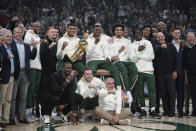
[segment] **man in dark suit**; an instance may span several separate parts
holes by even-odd
[[[0,73],[0,127],[5,127],[9,122],[10,108],[11,104],[10,102],[12,98],[12,93],[14,81],[14,76],[13,78],[14,70],[14,57],[12,53],[10,45],[12,40],[12,35],[11,31],[7,30],[2,31],[1,29],[0,33],[4,44],[2,44],[0,48],[1,54],[1,65],[2,67]]]
[[[37,51],[35,42],[32,43],[33,49],[31,52],[30,47],[30,46],[25,43],[24,43],[22,39],[24,34],[24,30],[22,28],[18,27],[16,27],[13,32],[14,38],[11,44],[11,48],[12,48],[15,60],[14,62],[15,66],[15,68],[14,77],[16,78],[16,82],[14,83],[14,87],[12,97],[11,109],[10,118],[10,122],[11,124],[15,124],[15,115],[17,114],[19,122],[22,123],[27,123],[25,116],[26,108],[26,100],[29,82],[30,76],[30,59],[34,59],[36,56]],[[18,105],[19,106],[18,113],[16,113],[16,101],[17,91],[19,94]]]
[[[182,41],[180,40],[181,36],[181,30],[178,28],[174,28],[172,32],[173,39],[171,45],[172,43],[175,47],[177,51],[177,71],[176,69],[178,76],[176,80],[175,79],[175,84],[177,96],[177,105],[178,115],[179,117],[183,117],[183,113],[184,97],[184,82],[185,78],[184,73],[184,60],[183,58],[184,50],[181,43]]]

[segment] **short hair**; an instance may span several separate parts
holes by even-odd
[[[97,27],[102,28],[100,25],[94,25],[94,29]]]
[[[91,70],[92,72],[92,69],[87,66],[86,66],[84,70],[84,71],[87,70]]]
[[[57,29],[53,26],[48,26],[46,30],[47,33],[50,29]]]
[[[24,29],[20,27],[15,27],[13,31],[14,34],[15,32],[15,30],[17,29],[21,30],[24,34]]]
[[[40,22],[37,21],[33,23],[32,22],[32,26],[34,26],[38,24],[42,25],[40,23]]]
[[[4,30],[6,31],[2,32],[2,36],[5,37],[7,33],[8,33],[12,34],[11,30]]]
[[[66,63],[65,61],[63,66],[68,65],[66,64],[71,64],[72,66],[72,63],[67,61]]]
[[[115,24],[113,27],[112,31],[114,35],[114,32],[117,27],[121,27],[124,32],[124,26],[120,24]]]
[[[182,32],[180,28],[178,27],[176,27],[172,29],[172,33],[173,32],[176,30],[180,30],[178,31]]]
[[[0,34],[3,36],[7,30],[6,28],[1,28],[0,30]]]
[[[74,23],[70,23],[67,25],[67,29],[69,26],[76,26],[76,27],[78,26]]]
[[[145,27],[142,28],[143,31],[145,28],[150,28],[151,31],[152,29],[151,25],[147,24],[143,26]]]
[[[161,25],[159,24],[164,24],[165,26],[167,25],[163,22],[161,21],[157,23],[157,26]]]
[[[134,31],[133,29],[133,36],[134,38],[137,31],[141,33],[143,32],[138,28],[137,27]]]
[[[105,82],[106,84],[109,80],[113,80],[115,82],[113,78],[112,77],[108,77]]]

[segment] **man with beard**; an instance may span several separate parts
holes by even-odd
[[[107,44],[108,44],[103,35],[101,35],[101,31],[102,29],[100,25],[95,25],[94,28],[93,33],[90,35],[89,36],[87,40],[88,44],[88,51],[87,49],[86,59],[88,67],[93,71],[93,74],[95,77],[97,69],[100,68],[108,70],[111,74],[115,81],[116,86],[119,91],[121,90],[120,74],[119,74],[118,70],[110,61],[110,59]]]
[[[131,98],[132,99],[130,92],[134,87],[136,84],[138,77],[138,71],[136,66],[135,63],[130,62],[128,55],[129,53],[128,47],[130,46],[130,41],[124,38],[123,35],[124,26],[119,24],[118,24],[113,27],[113,31],[114,35],[115,35],[113,39],[113,43],[108,46],[110,48],[108,49],[110,54],[111,60],[113,63],[118,69],[121,73],[123,82],[125,87],[124,91],[126,91],[127,95],[129,95],[128,103],[130,103],[132,102]]]
[[[157,25],[158,32],[162,32],[164,34],[166,43],[170,43],[172,40],[172,36],[167,32],[166,25],[164,22],[159,22]]]
[[[144,96],[144,82],[146,82],[148,89],[149,100],[150,116],[154,117],[152,118],[156,118],[160,119],[160,118],[159,114],[155,112],[155,98],[156,100],[155,93],[155,85],[154,70],[153,66],[152,61],[154,58],[154,53],[151,42],[147,40],[141,40],[141,31],[138,30],[137,35],[136,33],[134,34],[138,37],[136,42],[135,40],[130,46],[129,49],[130,51],[129,56],[130,60],[136,64],[138,71],[138,86],[137,91],[138,99],[141,109],[141,113],[140,118],[145,118],[147,114],[146,113],[145,101]]]
[[[97,115],[101,118],[101,120],[100,124],[103,125],[111,123],[114,124],[126,125],[130,125],[131,123],[132,122],[128,119],[129,117],[131,112],[129,108],[126,108],[122,109],[122,102],[121,97],[122,99],[122,94],[117,93],[117,91],[115,88],[115,84],[114,79],[110,78],[107,78],[106,81],[106,88],[103,88],[97,91],[98,93],[99,102],[99,106],[97,107],[95,111]]]
[[[185,69],[185,81],[188,81],[190,86],[190,90],[192,102],[192,116],[196,116],[196,96],[195,94],[196,90],[195,86],[196,88],[196,63],[195,59],[196,55],[196,41],[195,34],[192,32],[188,32],[187,37],[187,46],[184,50]]]
[[[74,53],[77,48],[77,45],[80,39],[78,38],[76,34],[77,32],[77,28],[75,24],[71,23],[67,26],[67,33],[65,33],[63,37],[61,37],[58,41],[57,49],[57,53],[56,55],[59,60],[58,61],[58,70],[61,70],[62,66],[61,68],[62,63],[65,63],[63,62],[67,61],[71,62],[72,61],[68,59],[74,54]],[[77,71],[79,75],[79,78],[81,78],[83,74],[85,67],[84,63],[81,62],[81,61],[84,57],[77,56],[77,60],[74,62],[72,62],[72,63],[73,69]]]
[[[24,42],[25,42],[31,46],[31,50],[33,48],[32,45],[32,44],[34,41],[37,45],[37,54],[35,59],[30,61],[30,69],[31,67],[30,73],[31,75],[29,88],[28,89],[26,111],[27,116],[27,120],[30,122],[34,121],[35,119],[35,117],[33,113],[33,107],[35,107],[37,91],[39,86],[41,75],[41,70],[40,53],[40,42],[43,40],[41,40],[39,35],[41,30],[41,26],[39,22],[34,22],[36,23],[33,23],[32,29],[28,30],[26,33],[24,38]]]
[[[175,108],[176,92],[175,81],[177,77],[177,54],[175,46],[172,44],[168,44],[166,43],[164,34],[161,32],[160,31],[157,35],[157,40],[160,45],[161,45],[159,49],[156,52],[156,61],[155,65],[157,69],[157,75],[159,83],[160,90],[162,98],[163,106],[163,112],[164,110],[163,116],[170,117],[174,117],[175,115]]]
[[[55,106],[59,105],[63,105],[67,104],[63,110],[62,111],[63,114],[65,115],[71,111],[70,118],[73,124],[73,125],[77,125],[76,116],[77,107],[82,99],[83,98],[79,95],[74,93],[73,82],[74,84],[74,76],[72,72],[72,64],[68,62],[65,62],[63,66],[62,71],[59,71],[51,74],[48,82],[49,84],[48,89],[46,92],[48,97],[45,99],[45,103],[47,103],[47,110],[46,107],[44,112],[42,112],[42,115],[44,115],[44,124],[50,124],[50,120],[49,116],[50,116],[52,111]]]
[[[47,42],[40,45],[40,59],[42,68],[41,75],[40,85],[39,92],[39,101],[41,105],[41,111],[42,115],[48,114],[48,109],[50,106],[49,102],[48,104],[47,102],[47,98],[49,97],[47,92],[49,88],[49,86],[48,82],[50,81],[49,76],[54,72],[56,72],[56,65],[57,61],[56,54],[57,49],[56,42],[56,29],[53,27],[49,27],[46,34],[47,36]],[[45,121],[45,118],[44,119]]]
[[[82,96],[84,101],[83,102],[81,105],[81,109],[82,113],[81,111],[82,114],[80,118],[80,122],[84,122],[86,118],[86,115],[85,117],[84,112],[82,108],[87,109],[93,109],[93,111],[98,104],[97,93],[97,91],[103,88],[105,88],[105,83],[100,79],[96,77],[94,77],[91,69],[87,67],[84,72],[83,77],[81,78],[77,84],[79,86],[77,86],[78,88],[76,89],[76,93],[81,95]],[[94,115],[93,117],[95,118]]]

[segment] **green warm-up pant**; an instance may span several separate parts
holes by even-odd
[[[111,74],[115,81],[115,85],[117,86],[121,85],[120,78],[120,74],[117,67],[111,63],[106,63],[106,61],[104,60],[94,60],[87,63],[87,64],[89,68],[93,71],[93,75],[96,76],[96,73],[97,69],[104,69],[108,70]]]
[[[30,84],[28,88],[27,101],[26,107],[29,108],[33,108],[31,107],[35,106],[36,101],[37,91],[39,87],[41,76],[41,70],[35,69],[31,69],[30,72],[31,75],[30,80]]]
[[[128,88],[125,89],[128,91],[129,91],[133,89],[136,85],[138,78],[138,70],[135,64],[136,63],[128,62],[123,62],[124,65],[128,73],[128,79],[129,83],[127,84],[129,84]]]
[[[138,100],[141,108],[144,107],[145,107],[144,91],[144,82],[146,82],[148,88],[149,102],[149,106],[150,108],[155,107],[156,103],[155,100],[156,102],[155,89],[155,79],[154,74],[144,73],[139,72],[138,75],[138,89],[137,87]]]

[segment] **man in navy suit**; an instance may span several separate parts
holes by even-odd
[[[175,84],[177,96],[177,103],[178,117],[183,117],[183,113],[184,97],[184,82],[185,78],[184,73],[184,60],[183,58],[184,50],[182,46],[180,38],[181,38],[181,30],[178,28],[174,28],[172,33],[173,39],[171,44],[172,44],[176,47],[177,53],[177,72],[178,76],[176,80],[175,79]]]
[[[0,81],[0,127],[5,127],[9,122],[10,109],[11,103],[13,86],[14,82],[14,78],[13,75],[15,70],[14,67],[14,57],[11,48],[10,43],[11,45],[12,39],[12,35],[11,31],[7,30],[1,30],[0,33],[1,36],[3,41],[2,41],[3,43],[0,48],[1,56],[1,64]]]
[[[24,30],[22,28],[18,27],[16,27],[13,32],[14,38],[11,44],[11,48],[12,48],[15,60],[14,62],[15,66],[14,78],[15,76],[16,80],[16,83],[15,81],[13,90],[11,107],[10,120],[10,124],[15,124],[15,115],[17,115],[20,123],[28,123],[26,120],[25,115],[26,117],[26,101],[28,88],[30,76],[30,59],[34,59],[36,56],[37,51],[36,47],[36,43],[34,41],[32,42],[33,50],[31,51],[30,47],[28,44],[24,43],[22,39],[24,34]],[[16,101],[17,91],[19,94],[18,104],[19,110],[18,108],[18,113],[16,113]],[[19,89],[19,93],[18,91]]]

